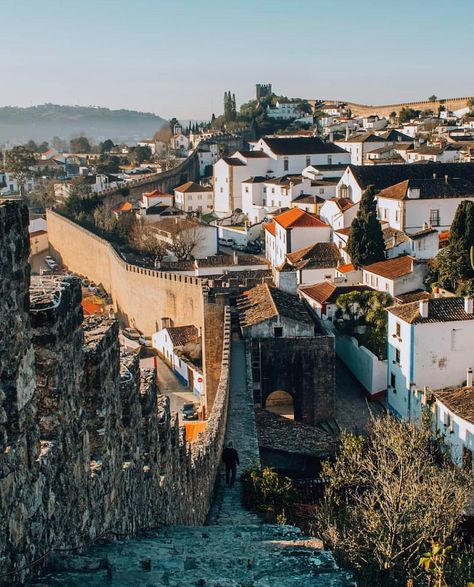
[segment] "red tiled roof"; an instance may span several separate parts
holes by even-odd
[[[356,270],[353,264],[351,263],[347,263],[349,264],[343,264],[337,267],[337,271],[341,272],[342,273],[348,273]]]
[[[127,212],[132,210],[132,203],[127,201],[128,202],[124,202],[116,206],[113,210],[115,212]]]
[[[268,223],[263,225],[264,229],[268,231],[272,236],[275,236],[275,225],[273,221],[270,223]]]
[[[173,189],[176,191],[181,192],[206,192],[213,191],[211,187],[207,186],[203,186],[192,181],[189,181]]]
[[[371,287],[364,285],[339,285],[329,282],[322,282],[320,283],[308,286],[300,287],[301,292],[321,304],[328,303],[334,303],[341,294],[349,293],[353,291],[372,291]]]
[[[274,220],[284,228],[301,227],[325,227],[329,226],[318,217],[299,208],[293,208],[275,217]]]
[[[363,267],[365,271],[375,274],[388,279],[395,279],[411,273],[413,270],[413,265],[414,261],[413,257],[406,255],[382,261]]]

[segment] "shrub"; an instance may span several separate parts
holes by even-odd
[[[272,514],[275,518],[284,519],[286,510],[293,504],[295,496],[292,482],[289,478],[279,474],[269,467],[259,467],[246,470],[242,476],[242,480],[244,489],[243,496],[244,505],[249,509],[259,512]]]

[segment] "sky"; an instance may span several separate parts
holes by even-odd
[[[235,92],[238,105],[253,98],[256,82],[272,83],[275,93],[294,97],[349,100],[362,103],[377,104],[423,99],[433,94],[442,97],[474,95],[473,55],[474,0],[276,0],[74,0],[0,0],[0,105],[28,106],[45,103],[91,105],[153,112],[164,117],[207,119],[222,112],[223,91]]]

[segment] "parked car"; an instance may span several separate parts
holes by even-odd
[[[192,403],[185,403],[182,408],[181,411],[182,416],[184,420],[193,420],[198,418],[198,415],[196,406]]]
[[[137,329],[133,328],[124,328],[122,332],[125,337],[131,340],[135,341],[139,341],[140,337],[142,336],[140,332]]]
[[[56,263],[52,257],[48,256],[46,257],[45,258],[45,262],[48,267],[52,269],[54,269],[58,267],[57,263]]]
[[[246,250],[247,245],[246,244],[236,243],[232,246],[233,250],[239,251],[243,251],[242,252]]]
[[[255,241],[247,243],[247,245],[245,251],[249,253],[260,253],[262,249],[259,243]]]
[[[219,245],[224,246],[232,247],[234,244],[234,240],[230,238],[219,238]]]

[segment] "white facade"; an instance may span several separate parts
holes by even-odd
[[[213,210],[214,204],[214,194],[212,188],[203,188],[202,191],[192,191],[188,190],[184,191],[177,189],[174,190],[175,207],[187,212],[196,211],[204,213],[208,213]]]
[[[295,227],[286,228],[282,226],[275,220],[273,224],[274,228],[274,236],[267,227],[265,233],[266,249],[265,251],[266,257],[273,267],[280,265],[285,261],[286,254],[319,242],[330,242],[331,236],[331,229],[328,225],[321,223],[321,226]]]
[[[321,218],[335,230],[339,230],[345,228],[350,227],[359,209],[359,203],[355,203],[349,206],[342,207],[338,204],[338,200],[335,198],[331,198],[324,203],[321,208]]]
[[[363,267],[363,283],[381,292],[387,293],[394,297],[399,295],[417,290],[424,289],[424,280],[427,270],[427,265],[424,263],[413,263],[413,268],[412,272],[402,276],[394,278],[385,277],[379,274],[367,270]]]
[[[406,419],[417,419],[421,416],[422,398],[420,391],[425,387],[437,389],[453,386],[462,386],[465,380],[467,367],[472,367],[474,362],[473,350],[474,332],[474,320],[462,320],[410,323],[397,316],[395,307],[393,312],[388,310],[388,389],[387,398],[389,409],[399,417]],[[426,308],[434,302],[444,302],[453,298],[436,300],[427,300],[414,303]]]
[[[391,145],[393,142],[387,141],[380,137],[379,139],[374,138],[372,141],[363,140],[357,141],[355,138],[348,141],[335,141],[335,144],[344,149],[350,153],[350,163],[354,165],[366,165],[367,154],[374,150]]]

